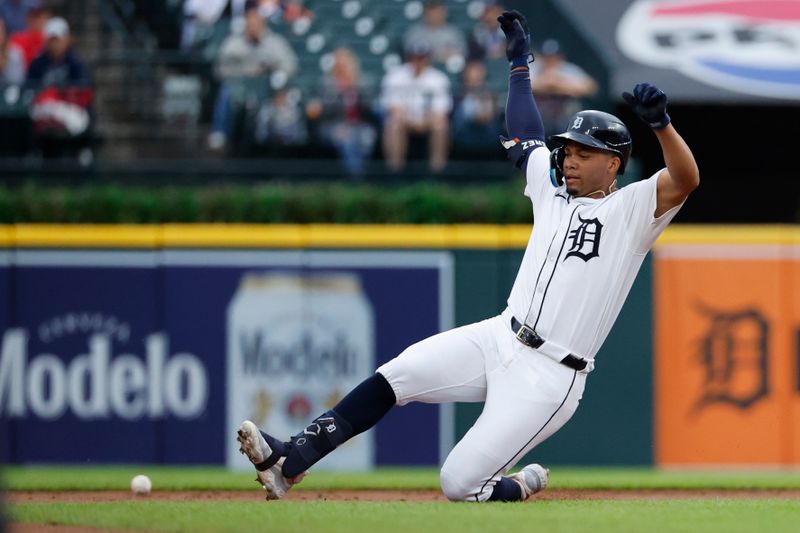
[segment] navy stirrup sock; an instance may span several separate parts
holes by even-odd
[[[334,410],[330,410],[317,418],[301,432],[291,438],[289,452],[282,467],[282,472],[285,478],[292,478],[302,473],[352,436],[352,427]]]
[[[396,403],[395,393],[386,379],[380,373],[376,373],[361,383],[348,394],[335,406],[334,410],[353,427],[353,436],[363,432],[374,426]]]
[[[518,483],[507,477],[502,477],[494,486],[492,493],[488,499],[488,501],[499,501],[510,502],[522,500],[522,489]]]
[[[282,469],[284,477],[293,478],[305,471],[342,443],[374,426],[396,403],[396,395],[387,381],[381,374],[377,373],[361,383],[349,393],[333,408],[316,419],[301,432],[291,438],[290,443],[283,443],[286,456]]]
[[[272,453],[266,461],[255,465],[256,469],[260,471],[266,470],[275,464],[282,457],[287,455],[289,451],[289,445],[259,430],[261,434],[264,438],[272,451]]]

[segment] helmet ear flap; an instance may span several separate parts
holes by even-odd
[[[563,170],[565,155],[563,146],[558,146],[550,153],[550,179],[554,187],[558,187],[562,185],[564,180],[564,175]]]

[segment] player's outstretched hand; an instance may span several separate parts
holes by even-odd
[[[670,122],[670,118],[666,111],[667,103],[667,97],[665,93],[655,86],[649,83],[640,83],[635,86],[633,93],[623,92],[622,97],[640,118],[652,128],[659,129],[666,127]]]
[[[497,19],[507,39],[506,54],[509,61],[516,59],[523,58],[527,59],[528,55],[531,54],[531,40],[527,22],[524,16],[516,10],[503,12]]]

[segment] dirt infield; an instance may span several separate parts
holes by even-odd
[[[530,502],[560,500],[621,500],[644,499],[759,499],[772,498],[800,500],[800,489],[786,489],[742,490],[736,489],[714,490],[672,490],[658,489],[636,490],[584,489],[548,489],[530,500]],[[43,492],[14,491],[7,493],[10,503],[53,503],[70,502],[87,503],[129,500],[182,501],[257,501],[263,498],[259,490],[243,491],[155,491],[147,496],[133,496],[129,491],[81,491]],[[286,495],[286,501],[308,501],[312,500],[335,501],[393,501],[428,502],[447,501],[439,491],[381,490],[295,490]]]

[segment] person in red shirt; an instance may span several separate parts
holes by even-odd
[[[44,27],[50,16],[49,10],[45,7],[34,7],[29,10],[26,19],[27,25],[25,30],[14,33],[10,39],[10,43],[18,48],[22,51],[25,61],[26,68],[42,51],[44,47],[46,39],[44,33]]]

